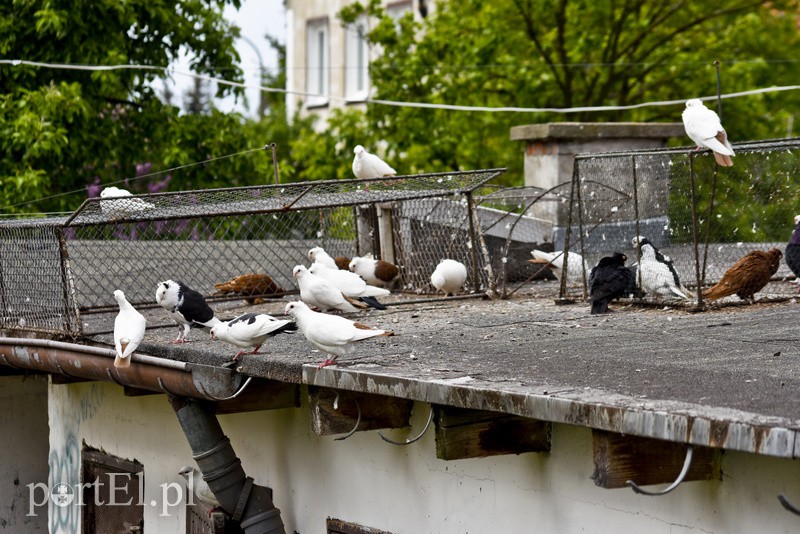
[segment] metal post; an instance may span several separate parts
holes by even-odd
[[[559,300],[564,301],[566,297],[567,272],[569,256],[569,250],[571,241],[572,223],[572,217],[576,196],[577,162],[573,162],[573,172],[571,184],[570,199],[568,210],[563,249],[563,265],[559,293]],[[584,278],[583,282],[584,288],[584,300],[586,297],[586,281],[584,272]],[[579,208],[580,210],[580,201]]]
[[[692,220],[692,232],[695,261],[695,266],[697,289],[697,309],[702,309],[702,283],[700,270],[698,236],[697,205],[694,168],[693,169],[694,151],[689,154],[689,173],[691,188]]]
[[[635,156],[631,155],[632,167],[633,189],[635,225],[637,240],[638,245],[638,239],[641,235],[639,222],[640,222],[638,207],[638,185]],[[642,268],[637,268],[638,287],[639,291],[633,295],[635,299],[639,294],[639,300],[642,300],[644,295],[642,291]],[[637,263],[641,266],[641,247],[636,245],[637,259]]]
[[[473,217],[475,212],[475,208],[474,199],[471,193],[469,191],[465,194],[467,202],[469,229],[471,244],[470,250],[471,272],[473,283],[473,288],[475,292],[478,292],[480,288],[479,284],[477,252],[478,238]]]
[[[266,146],[268,146],[271,149],[272,153],[273,166],[274,170],[275,185],[279,185],[279,173],[278,169],[277,150],[277,144],[273,142]]]

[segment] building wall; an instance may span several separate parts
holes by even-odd
[[[48,469],[48,459],[47,382],[46,377],[38,376],[26,377],[10,376],[0,378],[0,403],[4,408],[0,413],[0,495],[0,533],[27,534],[47,532],[47,513],[28,515],[30,510],[30,484],[47,483]]]
[[[316,127],[323,129],[331,109],[344,107],[363,106],[358,100],[346,101],[346,80],[345,67],[346,31],[337,15],[342,8],[353,3],[353,0],[286,0],[287,32],[287,120],[291,120],[295,112],[299,109],[303,115],[314,114],[321,118]],[[324,105],[309,105],[308,97],[303,95],[307,90],[307,21],[326,19],[328,24],[328,38],[329,93],[332,98]],[[386,9],[414,9],[415,16],[419,16],[419,0],[387,0],[382,3]],[[369,57],[373,60],[378,52],[370,46]],[[425,3],[430,9],[433,2],[429,0]]]
[[[775,496],[781,492],[800,504],[800,466],[797,462],[730,452],[723,456],[723,481],[688,482],[664,497],[638,496],[628,489],[607,490],[596,487],[589,477],[593,471],[591,431],[581,427],[553,425],[552,452],[452,461],[436,460],[433,430],[411,446],[397,446],[383,442],[375,432],[360,432],[345,441],[335,441],[332,436],[316,436],[312,431],[307,401],[301,408],[219,416],[246,471],[259,484],[272,487],[288,533],[323,534],[328,516],[395,533],[587,532],[644,532],[670,534],[694,532],[796,532],[799,519],[782,509]],[[116,455],[141,461],[145,467],[145,501],[161,501],[161,485],[179,481],[175,471],[192,458],[178,423],[164,396],[126,398],[114,384],[76,384],[51,387],[51,445],[53,455],[83,442]],[[184,526],[181,508],[169,509],[170,517],[161,516],[161,504],[145,508],[145,528],[151,532],[183,532]],[[387,432],[396,439],[402,439],[424,427],[428,406],[416,403],[410,429]]]

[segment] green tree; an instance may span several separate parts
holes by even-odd
[[[365,12],[377,21],[367,37],[382,53],[370,68],[377,99],[475,106],[557,108],[630,104],[647,101],[680,99],[715,94],[714,60],[721,60],[724,92],[795,83],[800,40],[797,1],[720,0],[713,3],[683,0],[634,0],[623,2],[595,2],[591,0],[508,0],[497,2],[466,0],[438,2],[434,14],[418,22],[409,12],[398,22],[387,15],[377,0],[364,4],[354,3],[339,14],[346,25]],[[390,144],[394,166],[407,172],[510,166],[507,182],[521,184],[520,146],[507,140],[511,125],[556,121],[680,121],[681,106],[643,108],[630,111],[583,112],[575,114],[551,113],[493,113],[438,110],[370,104],[361,118],[334,116],[331,122],[335,129],[346,121],[363,125],[372,141],[383,138]],[[788,119],[800,111],[800,94],[792,92],[726,101],[724,119],[733,140],[783,136]]]
[[[97,71],[40,68],[23,64],[0,64],[0,210],[5,212],[39,210],[74,210],[82,198],[58,196],[29,206],[16,206],[61,191],[79,190],[92,181],[106,182],[134,175],[136,163],[149,162],[169,166],[219,155],[230,146],[212,146],[207,139],[192,146],[184,139],[170,136],[181,132],[184,121],[191,132],[192,120],[183,121],[174,107],[161,103],[151,84],[182,49],[189,52],[194,72],[241,80],[234,40],[237,33],[222,16],[224,5],[240,6],[240,0],[185,0],[178,2],[135,0],[120,2],[113,0],[31,0],[0,3],[0,57],[50,63],[153,66],[153,70],[130,69]],[[241,129],[241,118],[222,122],[221,127]],[[220,85],[218,95],[238,90]],[[220,115],[212,113],[208,120],[212,124]],[[183,151],[174,148],[178,138]]]

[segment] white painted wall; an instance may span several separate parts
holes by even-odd
[[[0,404],[3,408],[0,412],[0,485],[0,532],[18,534],[47,533],[47,513],[29,515],[29,485],[47,482],[48,471],[47,420],[47,378],[42,376],[9,376],[0,378]]]
[[[674,534],[693,532],[797,532],[800,520],[782,509],[775,496],[782,492],[800,504],[800,467],[797,462],[729,452],[723,456],[724,481],[688,482],[669,495],[657,498],[638,496],[628,489],[606,490],[596,487],[589,477],[593,471],[590,429],[563,425],[553,427],[552,452],[444,462],[435,458],[434,432],[430,431],[418,442],[402,448],[383,442],[375,432],[358,433],[344,442],[318,436],[312,433],[307,403],[301,408],[220,416],[220,420],[248,474],[259,484],[271,486],[288,533],[323,534],[328,516],[396,533],[435,532],[439,533],[594,532],[640,532]],[[175,470],[192,458],[176,419],[164,396],[128,398],[113,384],[78,384],[51,387],[51,445],[56,452],[65,449],[62,441],[71,431],[79,441],[126,458],[135,458],[145,465],[146,501],[160,499],[160,484],[178,481]],[[183,512],[175,512],[171,518],[159,517],[159,507],[147,507],[144,524],[150,532],[183,532]],[[416,403],[412,420],[413,430],[390,433],[399,440],[423,428],[428,406]]]

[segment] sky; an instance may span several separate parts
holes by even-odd
[[[242,38],[235,43],[241,59],[240,65],[242,69],[245,83],[249,85],[257,85],[260,79],[259,75],[260,63],[255,47],[260,53],[264,68],[273,71],[277,68],[277,55],[272,49],[264,36],[268,34],[278,38],[284,44],[286,40],[286,17],[283,0],[243,0],[241,9],[237,10],[228,6],[223,14],[241,29]],[[215,106],[224,112],[237,111],[253,118],[257,113],[259,94],[258,89],[246,88],[248,110],[241,98],[237,103],[232,97],[215,101]],[[192,78],[175,74],[170,85],[174,94],[173,103],[179,106],[182,102],[184,93],[193,86]],[[188,71],[188,60],[183,60],[172,65],[177,71]]]

